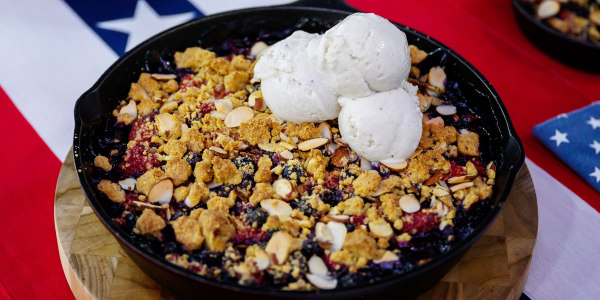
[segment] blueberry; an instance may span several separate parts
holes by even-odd
[[[185,208],[181,209],[176,211],[175,212],[171,218],[171,220],[175,220],[180,217],[186,215],[184,216],[188,216],[190,213],[189,209]]]
[[[364,278],[360,275],[356,273],[350,272],[349,273],[338,278],[338,286],[343,287],[354,287],[358,285],[364,281]]]
[[[286,179],[291,180],[295,180],[297,184],[301,184],[301,178],[305,176],[305,174],[302,168],[298,165],[285,165],[282,172],[282,176]]]
[[[202,161],[202,156],[198,154],[192,153],[185,156],[186,161],[193,167],[199,162]]]
[[[262,210],[261,208],[257,207],[250,207],[246,209],[245,216],[246,220],[251,224],[257,223],[257,227],[260,228],[266,221],[268,217],[268,213]]]
[[[320,256],[323,252],[323,250],[318,244],[318,242],[314,235],[309,235],[305,241],[304,239],[302,246],[301,251],[304,256],[308,258],[313,257],[311,256],[316,255]]]
[[[164,244],[163,249],[163,253],[164,255],[172,253],[176,253],[180,251],[180,248],[178,243],[176,242],[168,242]]]
[[[127,227],[131,230],[136,227],[137,217],[133,212],[131,212],[124,217]]]
[[[338,204],[339,202],[343,200],[343,195],[341,191],[337,189],[328,189],[330,190],[325,190],[323,193],[319,194],[320,199],[325,203],[334,206]]]
[[[192,253],[191,258],[191,259],[196,261],[209,267],[215,267],[215,266],[219,267],[222,265],[223,253],[219,252],[212,252],[208,250],[197,250]]]
[[[253,159],[247,156],[237,156],[233,161],[236,166],[243,174],[247,174],[251,175],[255,173],[256,172],[256,168]]]
[[[303,197],[296,202],[295,201],[296,207],[297,209],[304,213],[304,215],[309,216],[313,216],[317,214],[318,213],[316,209],[309,203],[308,202],[310,198],[307,196],[303,196]]]
[[[216,192],[218,196],[223,197],[229,197],[229,195],[234,189],[234,187],[232,185],[224,184],[216,188],[215,192]]]

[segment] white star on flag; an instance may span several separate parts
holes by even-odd
[[[589,145],[589,146],[595,150],[595,154],[596,154],[600,153],[600,143],[595,140],[593,140],[593,143]]]
[[[556,141],[556,146],[559,146],[561,143],[566,142],[564,143],[569,143],[569,141],[567,138],[567,133],[563,133],[558,130],[555,130],[555,135],[554,135],[549,139]]]
[[[558,114],[557,118],[568,118],[568,115],[565,113],[563,113],[559,115]]]
[[[194,17],[194,12],[183,13],[174,15],[162,16],[158,14],[143,0],[138,0],[136,8],[133,17],[100,22],[95,25],[98,27],[104,29],[116,31],[128,34],[126,48],[126,52],[132,48],[158,32],[182,23],[191,19]]]
[[[594,167],[594,172],[589,174],[591,176],[596,178],[596,182],[600,182],[600,169],[599,169],[596,167]]]
[[[586,123],[593,127],[593,129],[595,129],[599,127],[600,127],[600,119],[595,119],[594,117],[590,117],[590,118]]]

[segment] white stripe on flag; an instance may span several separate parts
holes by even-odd
[[[195,0],[188,0],[191,2],[201,11],[206,15],[218,13],[231,10],[254,7],[265,6],[270,6],[283,4],[292,2],[294,1],[288,0],[233,0],[217,1]]]
[[[598,299],[600,292],[600,239],[598,235],[600,228],[600,214],[579,197],[527,158],[526,162],[533,179],[538,201],[538,207],[539,223],[537,240],[529,276],[524,292],[532,299]]]
[[[73,116],[73,109],[76,99],[98,79],[102,73],[117,57],[114,53],[62,0],[44,0],[16,1],[0,0],[0,6],[4,10],[0,19],[0,45],[2,49],[0,59],[1,70],[0,75],[0,83],[13,102],[58,158],[63,160],[71,146],[74,125]]]

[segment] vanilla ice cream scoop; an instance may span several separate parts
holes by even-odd
[[[308,56],[306,50],[309,41],[316,38],[319,34],[310,34],[303,31],[296,31],[289,37],[273,45],[261,56],[254,69],[254,81],[261,81],[262,94],[266,104],[273,113],[282,120],[297,123],[316,122],[334,119],[339,115],[340,107],[337,101],[338,95],[326,82],[308,61]]]
[[[307,48],[310,61],[334,89],[343,97],[363,97],[375,92],[388,91],[400,87],[401,83],[408,78],[411,64],[406,35],[389,21],[374,14],[356,13],[348,17],[321,36],[311,39]]]
[[[417,147],[422,134],[422,114],[418,106],[418,98],[415,93],[414,89],[407,89],[411,85],[406,83],[404,88],[399,88],[384,92],[376,93],[366,97],[345,100],[338,118],[338,123],[342,139],[359,155],[371,161],[398,162],[405,160],[411,156]]]

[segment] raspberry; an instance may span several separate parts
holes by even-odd
[[[152,136],[156,134],[155,126],[151,126],[151,121],[147,118],[143,119],[138,119],[133,122],[131,130],[129,136],[129,141],[136,141],[140,142],[145,141],[150,141]]]
[[[151,153],[144,145],[137,144],[132,147],[126,150],[123,161],[119,166],[122,172],[125,177],[140,176],[144,173],[150,169],[159,165],[159,161],[155,154]]]
[[[242,228],[237,230],[231,241],[235,244],[240,244],[251,245],[263,242],[267,240],[267,234],[260,229],[254,228]]]
[[[424,213],[420,210],[419,212],[412,214],[407,215],[403,220],[403,226],[402,231],[413,235],[419,232],[426,232],[437,228],[440,221],[437,214],[428,213]]]
[[[466,175],[466,171],[465,170],[462,166],[457,163],[453,161],[451,161],[451,168],[450,172],[443,177],[442,180],[446,181],[447,179],[459,176]]]

